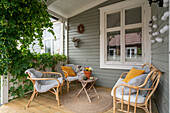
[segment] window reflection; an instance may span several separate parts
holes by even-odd
[[[126,53],[126,59],[124,59],[128,62],[142,62],[142,32],[141,28],[136,28],[134,29],[129,29],[125,31],[126,35],[125,36],[125,43],[126,41],[125,45]]]
[[[107,45],[107,61],[120,61],[120,31],[115,31],[113,32],[108,32],[107,35],[107,42],[108,40]]]

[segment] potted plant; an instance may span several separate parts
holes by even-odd
[[[77,47],[79,46],[79,41],[81,40],[75,37],[73,37],[72,40],[73,43],[74,41],[74,46]]]
[[[91,67],[86,67],[84,71],[85,76],[89,79],[91,76],[91,75],[93,68]]]

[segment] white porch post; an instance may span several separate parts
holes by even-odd
[[[9,103],[8,102],[8,76],[1,76],[1,104]]]
[[[169,113],[170,113],[170,34],[169,35]],[[170,29],[169,28],[169,33],[170,33]],[[170,18],[169,21],[170,23]],[[169,10],[170,12],[170,9]]]
[[[68,20],[64,22],[64,23],[65,28],[64,26],[65,33],[65,54],[68,58]]]

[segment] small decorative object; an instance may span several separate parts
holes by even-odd
[[[148,0],[151,7],[152,2],[153,3],[156,3],[160,6],[158,7],[163,7],[163,0]],[[165,1],[166,1],[167,0],[165,0]]]
[[[167,25],[166,25],[160,30],[160,34],[161,32],[162,34],[169,30],[169,26]]]
[[[168,3],[170,1],[168,0],[163,0],[164,3]]]
[[[72,40],[73,43],[74,41],[74,46],[77,47],[79,46],[79,41],[81,40],[75,37],[73,37]]]
[[[168,19],[169,15],[169,11],[166,11],[162,17],[161,16],[161,20],[163,20],[163,21]]]
[[[94,80],[94,77],[90,77],[90,80]]]
[[[160,33],[162,34],[166,32],[165,31],[162,27],[162,29],[160,29]]]
[[[157,37],[154,39],[158,42],[163,42],[163,39],[161,37]]]
[[[159,35],[159,32],[156,32],[152,33],[152,36],[156,36]]]
[[[92,76],[91,75],[93,68],[91,67],[86,67],[84,71],[85,75],[88,79]]]
[[[154,16],[152,17],[153,21],[156,21],[158,19],[156,18],[158,17]]]
[[[154,30],[155,29],[158,27],[155,23],[153,26]]]
[[[88,78],[85,76],[83,76],[83,80],[87,80]]]
[[[151,40],[151,43],[155,43],[155,40]]]
[[[168,7],[169,6],[168,3],[164,3],[163,6],[164,7]]]
[[[161,18],[162,22],[163,21],[167,20],[167,18],[163,16]]]
[[[167,25],[166,24],[163,28],[164,31],[165,29],[165,32],[169,30],[169,26]]]
[[[78,32],[77,30],[78,33],[83,33],[84,32],[84,28],[83,24],[81,24],[78,26],[77,27]]]
[[[149,22],[149,27],[152,27],[152,21]]]

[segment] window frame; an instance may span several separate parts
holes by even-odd
[[[54,45],[55,43],[54,42],[58,38],[56,37],[56,39],[54,38],[54,36],[53,37],[47,37],[45,38],[45,36],[43,36],[43,45],[44,45],[43,49],[41,53],[46,53],[46,51],[45,51],[45,42],[46,40],[50,40],[51,43],[50,49],[51,48],[51,51],[50,52],[52,55],[57,53],[54,52]],[[58,21],[57,22],[55,21],[53,22],[54,25],[59,23],[62,25],[60,27],[61,27],[61,52],[59,54],[63,54],[63,49],[64,47],[63,46],[64,46],[63,38],[65,37],[63,36],[64,34],[63,34],[64,33],[64,29],[63,29],[64,28],[63,25],[64,25],[61,21]],[[45,33],[46,33],[46,32]],[[45,34],[44,35],[45,35]]]
[[[122,69],[129,69],[133,66],[140,66],[144,63],[148,62],[149,64],[151,61],[151,49],[150,38],[151,38],[148,32],[149,30],[149,23],[151,14],[151,10],[150,8],[147,0],[128,0],[126,1],[125,1],[110,5],[100,8],[99,7],[100,11],[100,68]],[[125,35],[125,30],[129,29],[133,29],[134,28],[142,28],[142,62],[125,62],[126,53],[125,42],[125,37],[124,39],[122,38],[126,36]],[[107,61],[107,32],[112,32],[115,31],[120,31],[120,43],[121,51],[120,62],[118,61]],[[133,8],[140,7],[141,5],[142,11],[142,22],[128,25],[125,25],[125,10],[131,9]],[[107,14],[116,13],[114,12],[119,12],[120,10],[120,27],[110,28],[106,28],[107,22]],[[123,30],[122,28],[123,26]]]

